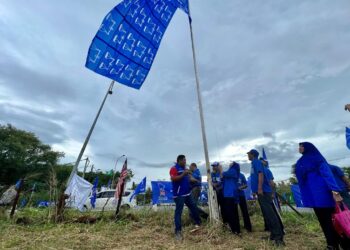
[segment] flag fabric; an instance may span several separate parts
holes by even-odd
[[[95,209],[95,206],[97,195],[98,178],[99,177],[96,177],[93,183],[92,192],[92,196],[90,198],[90,203],[93,209],[94,207]]]
[[[172,189],[172,183],[168,181],[151,181],[152,189],[152,204],[163,204],[174,203]]]
[[[86,67],[99,74],[107,77],[127,86],[137,89],[140,89],[150,70],[164,34],[168,25],[178,7],[189,14],[188,0],[124,0],[106,15],[99,29],[90,46],[86,61]]]
[[[350,128],[346,127],[346,141],[348,149],[350,149]]]
[[[85,202],[86,202],[91,192],[91,189],[93,185],[75,173],[72,178],[65,191],[65,194],[69,195],[69,201],[70,206],[78,209],[81,211],[85,210],[84,209]]]
[[[116,185],[115,199],[118,200],[122,197],[122,195],[124,188],[126,178],[128,174],[127,167],[127,159],[126,159],[122,168],[121,173],[120,171],[120,176],[118,180],[117,187]]]
[[[134,197],[134,196],[138,194],[145,193],[146,191],[146,177],[143,178],[143,179],[138,185],[134,191],[130,198],[130,203],[131,201]]]
[[[267,156],[263,147],[262,152],[262,156],[265,161],[267,161]]]

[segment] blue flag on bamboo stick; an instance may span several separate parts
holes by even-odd
[[[130,203],[131,201],[135,195],[142,193],[145,193],[146,191],[146,177],[143,178],[143,179],[138,185],[134,191],[130,198]]]
[[[350,149],[350,128],[346,127],[346,141],[348,149]]]
[[[262,150],[262,157],[266,162],[267,160],[267,156],[265,152],[264,147]]]
[[[92,196],[90,197],[90,201],[92,208],[95,208],[95,206],[97,195],[98,178],[99,177],[96,177],[93,184],[92,192]]]
[[[189,13],[188,4],[188,0],[124,0],[107,14],[100,27],[90,46],[86,62],[86,67],[99,74],[107,77],[127,86],[137,89],[140,89],[150,70],[164,34],[177,8],[184,10],[187,14]]]

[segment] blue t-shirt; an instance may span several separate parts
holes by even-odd
[[[263,184],[262,186],[263,192],[272,192],[272,190],[269,184],[269,181],[266,176],[266,172],[262,163],[259,159],[256,158],[252,160],[251,166],[252,164],[251,171],[251,188],[253,193],[257,193],[258,191],[258,185],[259,177],[259,173],[263,173],[264,177]]]
[[[265,175],[268,181],[274,180],[274,177],[272,172],[269,168],[265,167]]]
[[[345,175],[343,170],[340,167],[332,165],[329,165],[330,168],[334,176],[335,180],[339,187],[342,191],[346,191],[347,190],[347,186],[345,182],[342,179]]]
[[[220,173],[218,172],[214,173],[214,172],[211,173],[212,183],[217,185],[216,186],[216,187],[213,188],[217,191],[222,190],[223,186],[221,176],[220,178]]]
[[[238,187],[246,186],[247,185],[247,181],[243,173],[240,173],[240,175],[238,181]],[[245,194],[244,189],[248,188],[247,187],[243,189],[241,189],[239,190],[239,194],[240,196],[244,196],[245,198]]]
[[[198,168],[196,169],[192,172],[192,177],[198,181],[196,182],[191,182],[191,188],[197,187],[201,187],[202,179],[201,174],[199,169]]]

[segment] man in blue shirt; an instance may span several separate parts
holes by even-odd
[[[206,219],[210,216],[205,211],[198,207],[198,202],[200,197],[202,186],[202,179],[200,171],[197,167],[196,163],[191,163],[190,167],[191,175],[190,173],[191,192],[193,199],[196,204],[197,205],[199,214],[202,218]]]
[[[212,168],[211,177],[214,190],[216,191],[218,204],[220,208],[221,215],[224,223],[227,223],[227,221],[225,217],[224,208],[223,186],[223,184],[220,172],[223,172],[222,171],[222,167],[221,167],[219,162],[213,162],[215,163],[211,164]]]
[[[266,220],[269,229],[271,233],[269,239],[273,241],[276,246],[280,246],[285,245],[283,239],[284,235],[283,230],[279,221],[278,217],[274,211],[272,203],[272,190],[269,184],[269,182],[265,175],[264,167],[259,159],[258,160],[259,153],[257,150],[253,149],[248,152],[248,158],[251,162],[252,167],[251,168],[251,185],[252,191],[258,198],[259,203],[262,211],[262,213]]]
[[[198,228],[201,223],[200,218],[198,214],[198,208],[193,200],[191,195],[190,178],[189,176],[190,172],[186,167],[186,157],[183,155],[179,155],[177,158],[177,163],[170,170],[170,175],[172,183],[173,194],[173,198],[176,206],[175,211],[174,217],[175,229],[175,238],[179,241],[183,239],[181,231],[181,218],[184,205],[185,203],[188,208],[192,217],[195,222],[195,227]]]
[[[349,193],[350,189],[350,184],[349,179],[345,176],[344,172],[340,167],[332,165],[329,165],[330,168],[334,176],[335,180],[339,187],[342,191],[339,192],[343,199],[343,201],[350,210],[350,197]]]
[[[245,189],[247,188],[247,181],[243,173],[240,173],[239,180],[238,178],[239,197],[239,204],[242,214],[244,223],[244,227],[248,232],[252,232],[252,227],[248,210],[245,193],[244,190]]]

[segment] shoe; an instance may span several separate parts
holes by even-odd
[[[196,225],[195,224],[194,229],[190,230],[190,234],[191,233],[198,231],[200,229],[200,225]]]
[[[281,247],[285,246],[285,242],[282,240],[275,240],[273,244],[273,245],[277,247]]]
[[[175,233],[175,240],[179,242],[182,242],[183,241],[183,237],[181,231],[179,231]]]

